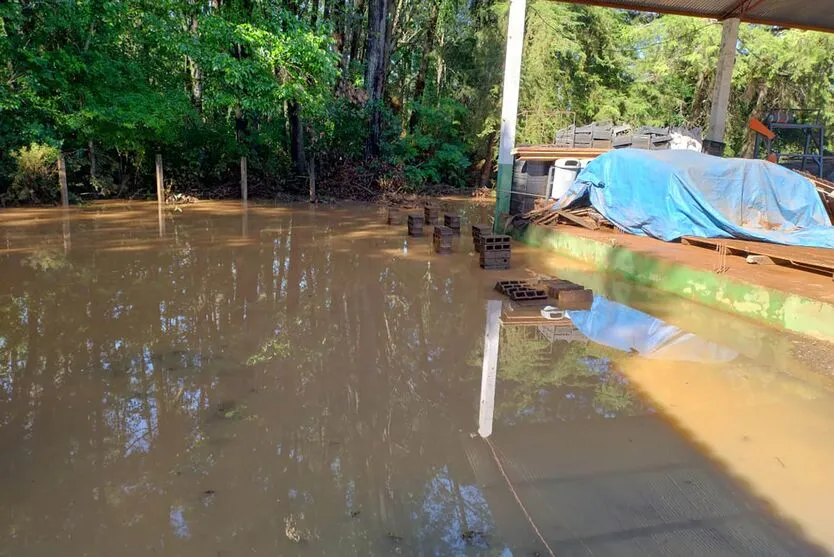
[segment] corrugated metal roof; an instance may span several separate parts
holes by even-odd
[[[642,11],[647,11],[721,19],[729,17],[737,17],[746,22],[816,30],[827,32],[834,32],[834,0],[818,0],[814,1],[804,0],[559,0],[567,2]]]

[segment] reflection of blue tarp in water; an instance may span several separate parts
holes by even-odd
[[[559,209],[589,201],[607,219],[630,233],[672,241],[684,236],[715,238],[735,238],[791,245],[834,248],[834,230],[817,191],[811,182],[797,173],[766,161],[722,158],[691,151],[622,149],[608,152],[589,163],[566,194],[560,199],[555,208]]]
[[[647,358],[661,360],[699,362],[728,362],[737,358],[739,353],[707,341],[639,311],[601,297],[595,297],[591,311],[568,311],[567,315],[582,334],[597,343],[625,352],[636,352]]]

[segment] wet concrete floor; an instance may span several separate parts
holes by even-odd
[[[834,553],[834,383],[826,372],[834,351],[827,345],[807,341],[587,271],[552,254],[515,246],[512,272],[482,272],[465,233],[450,256],[433,255],[429,234],[416,240],[384,224],[384,214],[374,207],[251,206],[245,211],[236,203],[202,203],[167,213],[161,231],[154,204],[109,204],[62,212],[57,209],[3,210],[0,221],[0,556],[81,555],[517,555],[825,555]],[[500,327],[495,395],[481,396],[486,312],[497,279],[536,275],[558,275],[590,287],[598,294],[591,310],[570,313],[568,324]],[[461,214],[464,226],[487,219],[491,207],[448,201],[445,209]],[[487,405],[491,411],[489,444],[476,434]]]

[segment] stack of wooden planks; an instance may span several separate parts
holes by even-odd
[[[834,221],[834,183],[818,177],[803,171],[796,171],[811,181],[815,186],[833,223]]]
[[[610,148],[573,148],[559,147],[551,145],[529,145],[527,146],[520,146],[513,150],[513,154],[520,160],[535,161],[553,161],[564,158],[575,159],[594,158],[611,150]]]
[[[578,226],[592,230],[597,230],[601,228],[613,228],[613,225],[592,207],[585,207],[573,209],[553,210],[555,200],[542,200],[537,202],[537,207],[523,216],[523,218],[539,225],[552,226],[559,224],[568,224]]]

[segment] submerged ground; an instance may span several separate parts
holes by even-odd
[[[530,521],[557,555],[822,555],[834,552],[834,445],[834,389],[823,368],[834,350],[585,270],[557,256],[517,246],[511,272],[482,272],[465,233],[452,256],[434,256],[429,238],[407,238],[403,227],[388,227],[376,207],[251,206],[245,211],[235,203],[200,203],[166,215],[161,230],[154,204],[99,205],[63,213],[55,208],[4,211],[0,222],[0,555],[523,555],[548,554]],[[598,296],[591,311],[576,313],[572,328],[502,327],[497,388],[491,448],[473,432],[478,431],[486,303],[498,278],[523,278],[534,274],[558,275],[593,288]],[[492,208],[455,201],[445,204],[468,224],[487,220]]]

